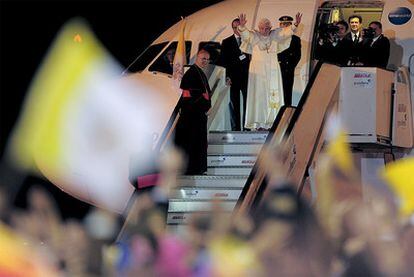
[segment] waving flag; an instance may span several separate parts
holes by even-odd
[[[96,39],[86,24],[80,20],[73,20],[66,25],[60,33],[33,82],[25,102],[24,109],[13,135],[11,143],[13,157],[16,162],[27,169],[37,169],[57,186],[80,199],[111,210],[122,212],[126,205],[133,191],[128,179],[131,155],[144,167],[154,145],[153,126],[158,126],[160,113],[157,108],[164,101],[147,88],[136,89],[136,80],[129,78],[119,78],[121,69]]]
[[[173,81],[174,83],[178,88],[184,73],[184,66],[186,62],[186,55],[185,36],[185,32],[186,20],[183,18],[181,22],[181,26],[180,31],[178,35],[178,41],[176,50],[173,62]]]
[[[339,118],[337,115],[332,115],[328,120],[327,135],[327,139],[329,142],[327,148],[327,152],[338,167],[345,172],[352,173],[353,175],[354,171],[353,162],[350,148],[347,142],[346,134],[343,128]]]
[[[399,211],[402,216],[409,216],[414,213],[414,157],[408,157],[401,160],[388,164],[381,172],[382,177],[386,180],[396,196],[398,197]]]
[[[13,276],[17,277],[30,276],[44,276],[46,277],[59,276],[57,268],[54,268],[52,264],[41,255],[45,253],[38,250],[40,250],[29,243],[6,226],[0,223],[0,243],[1,247],[0,252],[0,276]]]

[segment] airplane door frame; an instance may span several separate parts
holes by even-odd
[[[316,64],[314,57],[317,41],[318,35],[318,31],[323,21],[322,20],[326,18],[322,15],[326,15],[328,13],[329,18],[332,10],[331,8],[318,8],[314,27],[312,36],[311,41],[312,42],[310,55],[309,70],[309,76],[311,76],[315,68]]]
[[[348,21],[346,17],[349,16],[349,13],[344,14],[343,11],[345,9],[355,9],[352,13],[359,14],[364,18],[364,14],[368,13],[370,8],[374,10],[370,13],[378,13],[377,18],[381,20],[384,9],[384,3],[378,1],[362,2],[351,4],[348,2],[326,1],[319,7],[317,12],[314,29],[312,40],[311,52],[310,56],[311,60],[309,64],[310,66],[309,71],[311,75],[316,64],[314,57],[318,35],[318,31],[322,23],[327,23],[332,17],[332,13],[335,9],[339,9],[343,20]],[[363,20],[363,28],[366,28],[369,23],[365,20]]]

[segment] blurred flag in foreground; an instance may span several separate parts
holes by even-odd
[[[100,44],[83,20],[75,19],[66,24],[62,29],[34,79],[26,97],[24,108],[11,140],[11,152],[15,161],[26,169],[39,169],[48,179],[68,193],[80,199],[104,208],[122,212],[133,190],[128,180],[129,162],[133,153],[136,161],[144,167],[154,145],[154,126],[159,126],[159,113],[157,104],[164,101],[148,88],[136,86],[136,80],[129,78],[119,78],[121,69]]]
[[[339,118],[337,115],[333,115],[328,119],[327,126],[327,137],[329,142],[327,149],[327,153],[339,168],[345,172],[352,173],[353,167],[353,162],[351,152],[348,144],[346,139],[347,139],[346,135]]]
[[[186,20],[183,18],[181,21],[181,26],[180,31],[178,35],[178,41],[176,50],[173,62],[173,77],[174,85],[179,86],[184,73],[184,66],[186,62],[186,53],[185,36],[185,32]]]
[[[414,211],[414,157],[408,157],[389,164],[384,168],[381,172],[382,177],[386,180],[395,194],[399,200],[399,211],[402,216],[410,216]]]
[[[11,230],[1,223],[0,224],[0,243],[1,247],[0,252],[0,276],[14,276],[18,277],[31,276],[42,276],[46,277],[53,276],[59,276],[57,269],[53,267],[53,266],[44,254],[40,249],[36,249],[36,243],[31,244],[30,242],[25,241]]]
[[[329,232],[333,234],[338,232],[338,207],[341,208],[339,203],[346,199],[354,199],[360,195],[359,188],[350,180],[355,180],[356,170],[354,166],[351,152],[347,140],[346,134],[339,118],[336,114],[332,114],[327,118],[326,135],[328,143],[325,154],[320,157],[318,161],[316,176],[317,190],[317,198],[316,205],[320,221]],[[345,182],[344,177],[347,179]]]

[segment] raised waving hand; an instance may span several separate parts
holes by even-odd
[[[295,17],[295,21],[294,25],[297,26],[301,23],[301,19],[303,14],[302,14],[298,12]]]
[[[246,22],[247,24],[246,14],[243,14],[243,13],[239,15],[238,18],[240,22],[240,25],[239,26],[243,28],[244,27],[245,27]]]

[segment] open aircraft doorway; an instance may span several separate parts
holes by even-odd
[[[348,17],[355,14],[362,17],[362,28],[367,28],[369,23],[373,21],[381,21],[381,19],[384,7],[384,3],[380,1],[373,1],[369,2],[365,1],[346,2],[340,1],[327,1],[319,8],[316,17],[313,37],[312,42],[311,52],[310,74],[314,71],[317,61],[321,59],[318,53],[318,46],[323,42],[331,38],[338,40],[337,31],[335,27],[336,23],[343,20],[348,23]],[[349,26],[347,31],[349,33]]]

